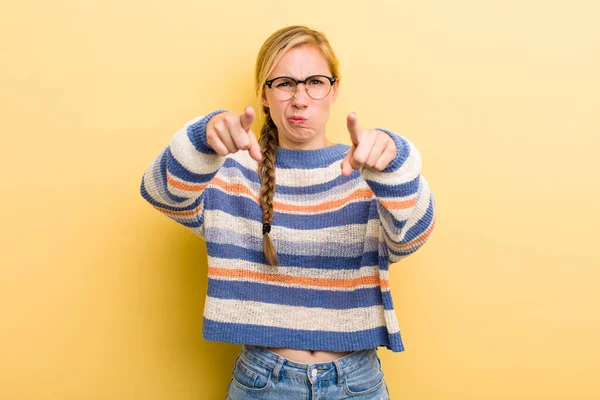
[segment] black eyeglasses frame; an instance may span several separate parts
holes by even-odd
[[[330,86],[328,93],[322,98],[324,98],[330,93],[331,89],[336,81],[337,81],[337,77],[332,77],[325,75],[319,74],[315,74],[317,75],[312,75],[308,77],[303,80],[298,80],[292,77],[288,76],[279,76],[269,80],[266,80],[265,83],[269,89],[272,89],[272,83],[276,80],[282,78],[288,78],[292,80],[296,85],[296,89],[290,99],[296,95],[298,86],[299,83],[303,83],[305,86],[306,93],[312,98],[308,92],[308,88],[306,87],[306,83],[311,79],[315,77],[323,77],[329,80]]]
[[[268,80],[265,81],[265,83],[271,90],[271,86],[274,81],[281,78],[288,78],[295,82],[297,87],[298,83],[302,83],[306,85],[306,82],[312,78],[317,77],[322,77],[326,78],[330,81],[331,87],[336,82],[337,78],[319,74],[315,75],[312,75],[303,80],[298,80],[292,77],[288,76],[281,76]]]

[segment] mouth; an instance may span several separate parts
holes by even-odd
[[[303,124],[306,120],[306,118],[295,116],[293,117],[289,117],[288,120],[291,124]]]

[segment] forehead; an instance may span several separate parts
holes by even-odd
[[[270,77],[283,76],[290,76],[299,79],[303,79],[311,75],[320,74],[331,75],[327,60],[318,48],[312,45],[304,45],[299,47],[289,50],[279,61],[270,75]]]

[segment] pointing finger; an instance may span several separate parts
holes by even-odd
[[[248,132],[250,129],[255,117],[255,113],[252,107],[246,107],[244,111],[240,116],[240,121],[243,129]]]
[[[362,130],[358,124],[357,120],[356,113],[353,112],[348,115],[347,120],[347,128],[350,134],[351,140],[354,145],[358,145],[359,142],[362,136]]]

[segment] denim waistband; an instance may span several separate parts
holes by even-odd
[[[336,377],[340,383],[344,374],[352,372],[367,363],[372,363],[377,362],[377,348],[368,349],[353,351],[352,353],[329,362],[305,363],[296,362],[271,351],[265,347],[247,344],[243,344],[241,352],[238,357],[251,363],[255,363],[271,370],[272,374],[273,380],[277,381],[280,373],[284,373],[287,376],[297,379],[304,379],[313,382],[322,379],[329,379]]]

